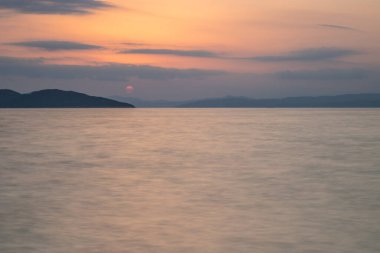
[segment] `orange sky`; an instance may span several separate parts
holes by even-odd
[[[82,15],[47,13],[25,13],[19,5],[14,8],[1,8],[2,4],[0,0],[0,28],[2,32],[0,50],[1,56],[31,58],[47,58],[47,63],[66,64],[102,64],[108,62],[185,69],[190,68],[219,70],[233,73],[250,74],[266,74],[278,71],[299,70],[310,70],[324,68],[354,68],[359,66],[367,68],[377,68],[380,64],[380,0],[291,0],[287,1],[269,0],[195,0],[191,1],[173,0],[117,0],[101,1],[114,6],[109,8],[90,9],[90,14]],[[304,50],[330,48],[358,51],[354,54],[334,57],[324,60],[298,60],[260,61],[243,59],[265,56],[276,56]],[[88,50],[58,50],[50,51],[39,48],[10,45],[7,43],[22,42],[27,41],[67,41],[102,46],[104,49]],[[180,51],[200,50],[214,53],[219,57],[192,57],[175,54],[120,54],[120,50],[161,49]]]

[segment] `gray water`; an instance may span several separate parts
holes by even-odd
[[[7,253],[131,253],[244,253],[380,253],[380,110],[244,109],[52,109],[31,110],[0,110],[0,253]]]

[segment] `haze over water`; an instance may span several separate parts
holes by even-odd
[[[67,109],[0,110],[0,253],[104,253],[140,252],[165,253],[253,253],[380,253],[380,110],[282,109]]]

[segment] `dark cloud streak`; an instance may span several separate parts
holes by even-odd
[[[50,14],[73,15],[90,14],[95,10],[107,8],[114,6],[102,0],[0,0],[0,9],[6,9],[15,11],[20,13],[35,14]]]
[[[168,55],[179,56],[190,57],[211,58],[222,58],[220,55],[214,52],[202,50],[184,50],[164,49],[133,49],[129,50],[124,50],[119,52],[122,54],[139,54],[160,55]]]
[[[315,61],[332,60],[343,57],[359,54],[360,52],[355,50],[338,48],[310,48],[312,49],[307,49],[289,52],[284,54],[274,55],[256,56],[258,57],[247,58],[247,60],[252,60],[260,62],[277,62],[300,61]]]
[[[347,26],[338,25],[330,24],[318,24],[319,27],[331,29],[345,30],[350,31],[357,31],[357,29]]]
[[[148,44],[136,42],[124,42],[126,43],[121,43],[128,46],[136,47],[139,46],[145,46]]]
[[[166,80],[180,78],[200,78],[222,74],[225,72],[211,70],[189,69],[184,69],[166,68],[144,65],[140,65],[120,64],[112,63],[93,66],[91,65],[68,65],[48,64],[44,62],[44,59],[34,58],[30,59],[24,58],[0,57],[0,76],[15,76],[31,78],[73,79],[86,79],[108,81],[128,81],[129,78],[134,78],[158,80]]]
[[[42,49],[45,50],[50,51],[71,50],[86,50],[103,49],[103,47],[95,45],[81,43],[68,41],[22,41],[24,42],[20,42],[6,43],[9,45],[25,47]]]
[[[238,57],[223,55],[216,52],[203,50],[187,50],[165,49],[149,49],[145,48],[137,49],[130,49],[121,51],[118,53],[125,54],[136,54],[159,55],[168,55],[184,57],[212,58],[226,60],[246,60],[260,62],[287,62],[294,61],[307,62],[318,61],[333,60],[344,57],[360,54],[360,52],[356,50],[341,48],[329,48],[312,48],[293,51],[287,53],[275,55],[268,55],[249,57]]]

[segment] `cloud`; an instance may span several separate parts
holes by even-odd
[[[352,27],[339,25],[329,24],[318,24],[319,27],[331,29],[345,30],[350,31],[356,31],[358,30]]]
[[[293,51],[288,53],[276,55],[267,55],[248,58],[246,59],[262,62],[275,62],[298,61],[315,61],[332,60],[343,57],[359,54],[360,52],[355,50],[339,48],[312,48],[308,49]]]
[[[132,42],[124,42],[126,43],[121,43],[128,46],[134,46],[132,47],[139,46],[144,46],[148,45],[144,43]]]
[[[0,0],[0,9],[6,9],[15,11],[20,13],[39,14],[60,14],[64,15],[73,14],[90,14],[94,10],[112,7],[112,5],[102,0]]]
[[[261,62],[276,62],[299,61],[315,61],[332,60],[343,57],[359,54],[361,52],[354,50],[350,49],[338,48],[313,48],[294,51],[289,52],[284,54],[274,55],[267,55],[251,57],[239,57],[224,55],[211,51],[201,50],[185,50],[163,49],[153,49],[142,48],[138,49],[130,49],[121,51],[118,53],[125,54],[138,54],[161,55],[169,55],[189,57],[210,58],[214,58],[226,60],[247,60]]]
[[[304,70],[294,71],[288,71],[280,72],[273,74],[278,78],[282,79],[295,80],[305,80],[328,81],[341,81],[358,80],[367,78],[369,71],[364,69],[356,68],[350,69],[323,69],[311,71]]]
[[[41,58],[26,58],[0,57],[0,76],[14,76],[32,78],[72,79],[85,79],[109,81],[127,81],[129,78],[133,78],[160,80],[164,80],[180,78],[201,78],[209,76],[213,76],[222,74],[225,72],[212,70],[190,69],[185,69],[165,68],[153,66],[109,63],[94,66],[90,65],[70,65],[48,64]]]
[[[20,42],[6,43],[9,45],[20,46],[24,47],[37,48],[49,51],[71,50],[88,50],[99,49],[103,49],[103,47],[95,45],[79,43],[78,42],[64,41],[23,41],[25,42]]]
[[[169,55],[180,56],[191,57],[212,58],[221,58],[221,56],[214,52],[202,50],[183,50],[163,49],[133,49],[129,50],[124,50],[119,53],[126,54],[139,54],[160,55]]]

